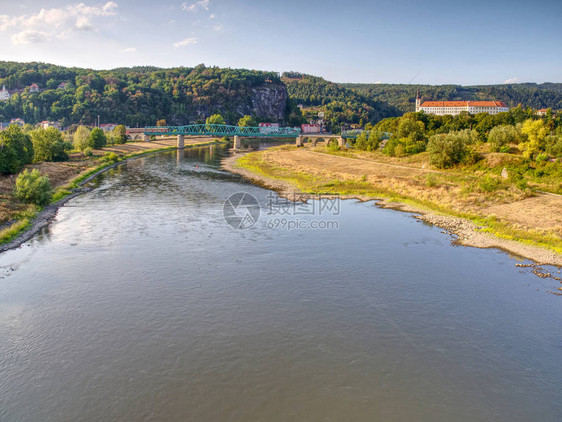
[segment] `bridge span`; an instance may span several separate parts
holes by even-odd
[[[137,129],[136,133],[142,132],[145,141],[150,141],[150,136],[177,136],[177,148],[184,148],[184,136],[233,137],[234,143],[234,149],[241,149],[241,138],[295,138],[297,146],[303,146],[306,139],[311,140],[314,146],[321,139],[327,142],[335,139],[340,147],[345,146],[348,139],[355,139],[366,131],[360,130],[355,130],[345,131],[340,134],[318,133],[309,133],[303,134],[300,129],[287,127],[273,128],[251,127],[242,127],[229,125],[215,124],[194,124],[196,125],[176,126],[154,126]],[[384,132],[380,132],[382,138],[388,139],[392,134]]]

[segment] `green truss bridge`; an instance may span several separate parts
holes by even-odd
[[[328,142],[331,140],[336,140],[340,146],[345,146],[348,139],[355,139],[364,131],[360,130],[345,131],[341,134],[311,133],[303,134],[300,129],[287,127],[274,128],[266,127],[242,127],[229,125],[215,124],[194,124],[196,125],[176,126],[153,126],[142,129],[145,140],[149,140],[151,136],[177,136],[177,144],[178,148],[184,148],[184,136],[234,137],[234,149],[239,149],[241,145],[241,138],[296,138],[296,146],[303,146],[305,138],[312,141],[314,145],[320,140]],[[392,135],[389,133],[381,132],[382,137],[387,139]]]

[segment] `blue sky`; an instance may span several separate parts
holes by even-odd
[[[63,65],[102,68],[137,65],[176,66],[212,65],[278,71],[292,70],[320,76],[339,82],[427,83],[485,84],[510,82],[562,82],[562,0],[547,0],[542,2],[481,0],[461,2],[452,0],[338,1],[202,0],[172,1],[125,0],[72,2],[67,0],[3,0],[0,9],[0,56],[2,60],[41,61]]]

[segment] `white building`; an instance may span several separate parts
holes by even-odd
[[[33,84],[29,86],[29,91],[30,93],[34,93],[39,92],[39,88],[37,84],[33,83]]]
[[[10,92],[6,89],[5,84],[0,91],[0,101],[5,101],[11,98],[11,96]]]
[[[47,129],[51,127],[61,130],[61,126],[60,123],[56,122],[48,121],[44,121],[40,123],[41,128],[43,129]]]
[[[509,109],[505,103],[500,101],[426,101],[422,103],[418,93],[416,100],[416,112],[422,111],[429,114],[440,115],[457,115],[464,111],[473,114],[483,113],[496,114],[509,111]]]

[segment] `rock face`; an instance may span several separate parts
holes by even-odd
[[[250,115],[257,118],[282,123],[285,117],[288,101],[287,87],[283,84],[268,83],[260,86],[242,88],[235,92],[231,91],[216,97],[207,97],[184,107],[185,111],[181,114],[175,113],[166,117],[169,123],[175,125],[182,125],[202,122],[212,114],[219,113],[231,124],[235,124],[239,118],[245,115]]]
[[[283,120],[287,106],[288,93],[285,85],[271,85],[273,84],[252,89],[252,111],[240,113],[276,120]]]

